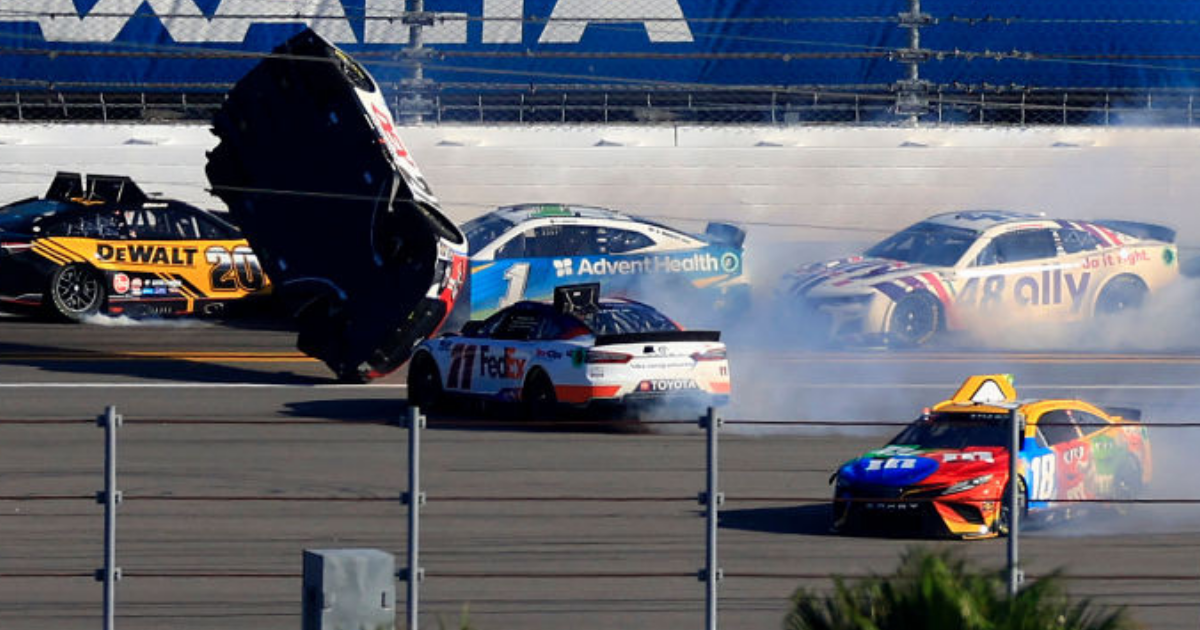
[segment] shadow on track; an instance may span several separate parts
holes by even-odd
[[[636,420],[616,418],[591,417],[579,412],[564,412],[559,419],[534,421],[523,418],[516,406],[492,405],[476,408],[471,405],[463,404],[427,415],[427,429],[437,431],[477,431],[529,433],[630,434],[649,433],[649,427]],[[361,397],[353,398],[299,401],[287,403],[287,414],[298,418],[315,418],[356,422],[374,422],[399,425],[407,419],[409,406],[406,400],[395,398],[365,398]],[[380,390],[380,395],[391,395],[390,391]],[[372,393],[369,388],[361,391],[365,394]]]
[[[773,534],[796,534],[814,536],[837,536],[831,531],[832,515],[832,505],[827,503],[794,506],[730,510],[721,510],[719,518],[719,526],[723,528]]]
[[[261,371],[216,363],[157,356],[146,356],[131,352],[91,350],[6,342],[0,342],[0,362],[9,365],[21,365],[44,371],[73,374],[133,377],[150,381],[166,381],[287,385],[327,384],[336,381],[332,378],[324,378],[288,372]]]

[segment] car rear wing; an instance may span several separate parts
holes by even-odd
[[[638,343],[679,342],[716,342],[720,340],[720,331],[680,330],[678,331],[666,331],[644,332],[598,335],[596,337],[595,346],[600,346]]]
[[[1103,407],[1104,411],[1111,416],[1118,416],[1126,421],[1140,422],[1142,418],[1142,412],[1140,409],[1125,407]]]
[[[1150,239],[1174,244],[1176,237],[1176,230],[1160,225],[1135,221],[1119,220],[1100,220],[1094,222],[1098,225],[1105,227],[1142,239]]]
[[[731,246],[737,248],[742,247],[746,236],[745,231],[736,225],[722,222],[711,222],[706,225],[705,236],[711,242]]]

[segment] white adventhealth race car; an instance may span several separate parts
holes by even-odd
[[[935,215],[888,237],[859,256],[811,264],[785,275],[777,294],[782,310],[798,318],[798,325],[810,338],[858,341],[880,340],[894,346],[920,346],[944,331],[970,331],[983,336],[1034,323],[1065,323],[1136,308],[1179,274],[1174,231],[1167,227],[1128,221],[1082,221],[1049,219],[1038,215],[1006,211],[968,211]]]
[[[527,418],[552,419],[562,405],[591,408],[632,406],[636,412],[646,406],[681,403],[689,410],[698,410],[704,406],[725,404],[731,391],[725,344],[719,342],[720,332],[684,330],[665,315],[643,303],[625,299],[599,299],[599,284],[561,286],[555,291],[553,303],[524,301],[505,308],[483,321],[471,321],[461,330],[419,343],[408,368],[409,402],[427,411],[453,397],[473,397],[519,404]]]

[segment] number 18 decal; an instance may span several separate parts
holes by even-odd
[[[1033,458],[1030,462],[1031,481],[1030,486],[1030,501],[1043,501],[1052,500],[1055,494],[1056,462],[1054,452]]]

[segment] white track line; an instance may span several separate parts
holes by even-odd
[[[74,388],[135,389],[318,389],[353,390],[408,389],[405,384],[281,384],[257,383],[221,383],[199,382],[164,383],[124,383],[102,382],[32,382],[30,383],[0,383],[0,389],[70,389]]]

